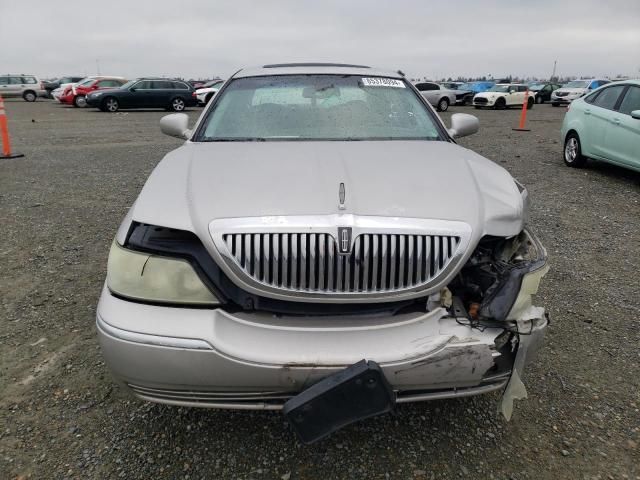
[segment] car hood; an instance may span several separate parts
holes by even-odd
[[[139,222],[195,232],[203,237],[213,219],[248,217],[343,214],[453,220],[466,222],[478,238],[485,234],[508,236],[518,234],[524,226],[526,191],[521,193],[510,174],[501,167],[473,152],[448,141],[389,141],[317,142],[273,141],[269,142],[231,142],[187,143],[166,156],[149,177],[128,218]],[[339,183],[345,184],[345,210],[339,210]]]
[[[565,92],[571,94],[582,94],[584,93],[589,89],[585,88],[561,88],[554,91],[555,93],[560,92]]]
[[[217,92],[219,88],[215,88],[207,87],[205,88],[199,88],[195,90],[196,95],[197,94],[201,94],[213,92]]]

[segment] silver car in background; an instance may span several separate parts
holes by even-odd
[[[331,64],[281,64],[241,70],[225,83],[191,130],[185,113],[166,116],[160,121],[163,132],[187,140],[157,165],[118,230],[109,255],[107,277],[97,310],[97,329],[104,358],[117,380],[140,399],[172,405],[221,408],[282,410],[303,441],[311,442],[350,422],[390,410],[397,403],[467,396],[503,390],[501,409],[509,418],[513,400],[527,395],[521,380],[525,366],[540,345],[548,323],[544,309],[531,304],[547,265],[545,249],[526,226],[528,191],[500,166],[456,144],[455,139],[478,131],[476,117],[454,113],[449,129],[402,74],[360,66]]]
[[[436,107],[437,111],[442,112],[446,111],[450,105],[456,105],[456,91],[440,84],[432,82],[420,82],[415,84],[416,89],[423,95],[432,106]]]

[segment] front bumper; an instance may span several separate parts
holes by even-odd
[[[534,309],[518,328],[532,335],[521,336],[521,343],[527,348],[516,348],[511,340],[498,350],[496,341],[506,330],[489,326],[482,331],[459,323],[441,307],[428,313],[415,313],[384,317],[278,317],[268,314],[230,313],[220,309],[207,310],[156,306],[130,302],[114,297],[105,287],[98,306],[97,330],[105,361],[117,379],[141,399],[173,405],[249,409],[280,409],[285,401],[323,378],[363,359],[377,361],[397,395],[399,402],[406,402],[473,395],[501,389],[509,385],[515,370],[517,381],[522,375],[522,370],[541,344],[547,325],[543,309]]]
[[[580,96],[567,96],[559,97],[552,95],[550,100],[552,104],[557,104],[566,105],[570,104],[573,100],[580,98]]]
[[[493,107],[495,104],[496,99],[494,99],[487,97],[480,97],[485,100],[487,101],[481,101],[477,102],[478,98],[474,97],[472,103],[474,106],[487,107]]]

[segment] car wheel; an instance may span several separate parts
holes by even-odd
[[[582,167],[586,162],[586,157],[582,156],[580,140],[578,136],[575,132],[570,132],[567,136],[565,140],[564,149],[564,161],[567,166],[578,168]]]
[[[185,108],[185,103],[183,99],[178,97],[177,97],[173,99],[172,98],[170,105],[170,109],[176,112],[180,112],[184,110]]]
[[[532,109],[534,104],[534,100],[533,98],[529,98],[527,102],[527,110],[531,110]]]
[[[73,103],[74,106],[80,108],[85,108],[87,105],[86,101],[86,97],[83,95],[79,95],[74,98]]]
[[[104,111],[107,111],[113,113],[117,112],[119,108],[119,104],[116,98],[112,97],[107,97],[103,102]]]
[[[449,106],[449,101],[447,97],[444,97],[440,99],[437,105],[437,110],[441,112],[446,112]]]
[[[499,98],[495,101],[494,108],[495,109],[501,110],[506,108],[506,100],[502,97],[500,98]]]
[[[28,102],[32,102],[36,101],[37,96],[36,96],[35,92],[31,91],[27,91],[23,93],[23,99]]]
[[[544,103],[544,98],[543,100],[542,96],[536,96],[535,99],[537,104],[541,104]]]

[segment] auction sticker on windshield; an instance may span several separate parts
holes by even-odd
[[[405,84],[401,80],[388,78],[374,77],[368,78],[362,78],[362,82],[364,86],[376,86],[400,88],[406,88]]]

